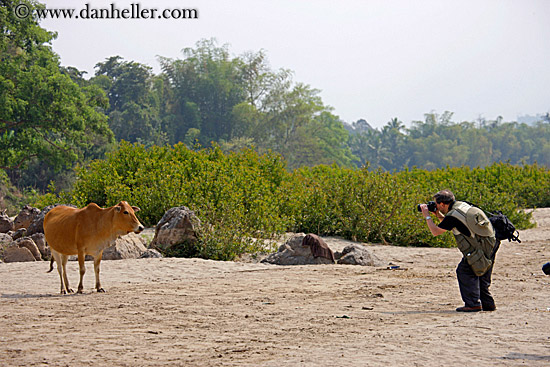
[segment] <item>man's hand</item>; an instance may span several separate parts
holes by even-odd
[[[432,219],[429,219],[426,221],[429,229],[433,236],[437,236],[442,234],[446,232],[446,230],[439,227],[434,223]],[[431,217],[430,213],[427,207],[427,204],[420,204],[420,207],[424,218],[429,217]],[[435,214],[441,221],[444,217],[444,215],[437,210]]]
[[[430,213],[428,209],[427,204],[420,204],[421,211],[424,218],[427,218],[425,217],[430,216]]]

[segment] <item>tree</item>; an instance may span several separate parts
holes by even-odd
[[[327,109],[318,95],[320,91],[309,86],[298,82],[294,87],[290,80],[285,80],[270,91],[265,102],[266,107],[266,117],[260,130],[263,135],[259,138],[263,147],[283,153],[288,151],[289,146],[292,142],[298,129],[312,122],[314,118]]]
[[[125,140],[131,142],[139,142],[162,145],[167,142],[166,135],[162,132],[161,111],[161,99],[158,95],[164,93],[162,79],[154,77],[151,67],[132,61],[125,61],[119,56],[114,56],[109,58],[104,62],[97,63],[95,76],[90,82],[103,88],[109,97],[110,106],[107,112],[109,116],[109,125],[118,140]]]
[[[107,99],[95,86],[81,87],[72,80],[71,76],[61,70],[58,57],[51,49],[51,42],[57,35],[40,27],[37,20],[32,18],[18,19],[14,14],[14,7],[21,1],[1,0],[0,12],[0,167],[6,169],[22,169],[32,158],[39,158],[57,168],[70,165],[83,158],[85,150],[97,139],[110,141],[114,138],[108,126],[106,116],[97,109],[107,107]],[[24,1],[32,10],[44,6],[34,1]]]
[[[241,68],[242,64],[239,59],[230,57],[227,44],[218,48],[215,39],[198,41],[196,49],[188,48],[184,49],[184,59],[175,60],[164,58],[160,58],[163,71],[172,87],[174,92],[174,101],[172,105],[172,110],[176,118],[173,122],[178,125],[177,129],[185,134],[192,128],[201,130],[201,144],[208,145],[213,141],[232,140],[234,128],[232,114],[234,106],[242,102],[246,99],[243,88]]]
[[[317,139],[318,144],[322,152],[322,162],[328,164],[336,164],[343,167],[350,167],[353,160],[358,159],[352,155],[350,147],[346,144],[349,138],[349,134],[338,117],[327,111],[323,111],[310,122],[305,128],[306,132]]]
[[[381,142],[388,153],[386,154],[384,168],[388,170],[392,170],[399,169],[408,164],[410,160],[406,148],[406,142],[407,136],[404,134],[405,128],[404,124],[396,118],[392,118],[383,128],[381,132]]]

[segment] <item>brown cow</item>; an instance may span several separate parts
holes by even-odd
[[[139,208],[130,206],[127,202],[122,201],[115,206],[103,209],[93,202],[83,209],[78,209],[66,206],[58,206],[51,209],[46,215],[44,221],[44,231],[46,239],[51,249],[52,261],[49,272],[53,269],[53,260],[56,261],[61,283],[61,294],[72,293],[69,284],[66,272],[66,265],[69,255],[78,255],[80,274],[80,282],[78,286],[78,294],[83,292],[83,278],[85,271],[84,259],[87,254],[94,257],[94,267],[96,282],[96,288],[98,292],[105,292],[101,286],[99,276],[100,266],[103,250],[112,245],[119,236],[127,234],[131,232],[140,233],[144,228],[135,215]]]

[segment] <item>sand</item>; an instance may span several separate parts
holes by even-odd
[[[87,262],[84,294],[59,295],[59,281],[57,272],[47,273],[48,262],[0,264],[0,366],[406,366],[546,366],[550,364],[550,278],[541,271],[542,264],[550,260],[550,209],[538,209],[534,215],[539,227],[521,232],[522,244],[504,242],[498,254],[491,288],[498,308],[495,312],[457,313],[454,308],[462,305],[455,273],[461,255],[457,249],[414,248],[368,245],[370,250],[387,264],[399,265],[399,270],[343,265],[279,266],[255,263],[229,262],[171,258],[103,261],[101,282],[107,293],[93,293],[94,279],[92,262]],[[68,268],[71,285],[76,288],[78,281],[77,262],[70,262]],[[329,245],[340,248],[350,242],[335,238],[327,238]]]

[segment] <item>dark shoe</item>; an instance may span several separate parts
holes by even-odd
[[[482,311],[495,311],[496,309],[496,305],[492,304],[494,305],[487,305],[489,306],[483,305],[482,309],[484,310]]]
[[[457,312],[477,312],[482,310],[482,306],[476,306],[470,307],[464,306],[456,309]]]

